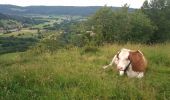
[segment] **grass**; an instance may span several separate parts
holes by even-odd
[[[0,56],[0,99],[3,100],[24,100],[31,99],[38,100],[36,99],[47,100],[73,100],[77,99],[84,100],[169,100],[170,98],[170,48],[170,44],[160,44],[152,46],[142,45],[138,44],[134,45],[129,44],[123,45],[112,44],[114,45],[104,45],[106,46],[92,48],[92,47],[79,48],[73,47],[74,48],[61,49],[55,52],[44,51],[39,48],[33,48],[25,52],[20,53],[16,53],[6,54]],[[134,49],[139,49],[144,52],[149,62],[148,69],[144,78],[141,79],[129,78],[126,76],[120,77],[118,73],[114,67],[103,71],[102,67],[110,62],[115,53],[122,47]]]

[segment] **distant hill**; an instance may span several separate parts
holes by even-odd
[[[44,22],[46,21],[38,19],[27,17],[25,17],[21,15],[11,14],[4,14],[0,13],[0,20],[13,20],[21,23],[25,25],[32,24],[39,24]]]
[[[10,16],[0,13],[0,20],[3,19],[11,19]]]
[[[102,7],[100,6],[93,6],[85,7],[69,6],[31,6],[23,7],[12,5],[0,5],[0,13],[13,14],[19,14],[24,15],[29,14],[33,14],[48,15],[81,15],[86,16],[94,13],[100,8]],[[121,8],[119,7],[111,7],[115,10]],[[130,8],[129,11],[133,11],[135,9]]]

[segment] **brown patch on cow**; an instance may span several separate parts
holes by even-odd
[[[136,51],[132,52],[129,52],[129,57],[128,57],[131,62],[132,68],[133,71],[140,72],[144,72],[146,70],[147,64],[147,63],[143,55],[143,54],[140,53],[140,51]]]

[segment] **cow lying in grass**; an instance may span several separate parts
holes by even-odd
[[[142,78],[144,76],[144,72],[145,72],[147,66],[147,62],[142,52],[138,50],[137,51],[133,50],[125,49],[121,49],[113,58],[110,64],[108,65],[103,67],[105,70],[108,67],[113,65],[113,63],[115,63],[117,67],[117,68],[119,71],[119,73],[121,76],[125,74],[123,73],[126,73],[128,77],[133,77]]]

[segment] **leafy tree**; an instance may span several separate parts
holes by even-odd
[[[152,42],[162,42],[167,40],[170,39],[170,1],[168,0],[152,0],[149,2],[146,0],[143,5],[142,8],[141,8],[144,13],[147,14],[152,21],[158,28],[154,33],[151,39]]]
[[[130,24],[132,25],[131,32],[128,34],[130,42],[131,41],[141,43],[150,43],[150,39],[152,38],[153,34],[153,33],[156,29],[156,26],[154,26],[149,18],[144,13],[139,10],[140,11],[137,11],[131,14],[131,20]]]
[[[126,3],[122,8],[115,12],[113,12],[111,8],[106,6],[97,11],[95,15],[92,16],[89,20],[89,25],[93,26],[94,27],[93,31],[97,34],[93,40],[94,41],[96,41],[96,43],[101,44],[104,42],[110,43],[117,42],[125,43],[129,41],[132,42],[136,42],[149,43],[151,36],[152,38],[153,33],[156,28],[151,22],[149,18],[143,13],[139,10],[137,10],[132,13],[128,11],[129,7]]]
[[[129,41],[128,36],[131,30],[132,26],[130,22],[131,22],[131,13],[128,12],[129,7],[126,3],[121,9],[114,13],[114,16],[115,14],[114,20],[112,24],[113,24],[113,27],[112,27],[114,35],[113,33],[112,37],[114,37],[111,39],[117,42],[125,42]]]
[[[96,33],[97,33],[96,37],[96,41],[99,43],[103,43],[102,42],[110,40],[109,37],[112,33],[112,26],[113,16],[113,12],[111,8],[110,7],[106,7],[106,6],[102,8],[95,13],[89,20],[90,23],[92,27],[94,27],[92,30]]]

